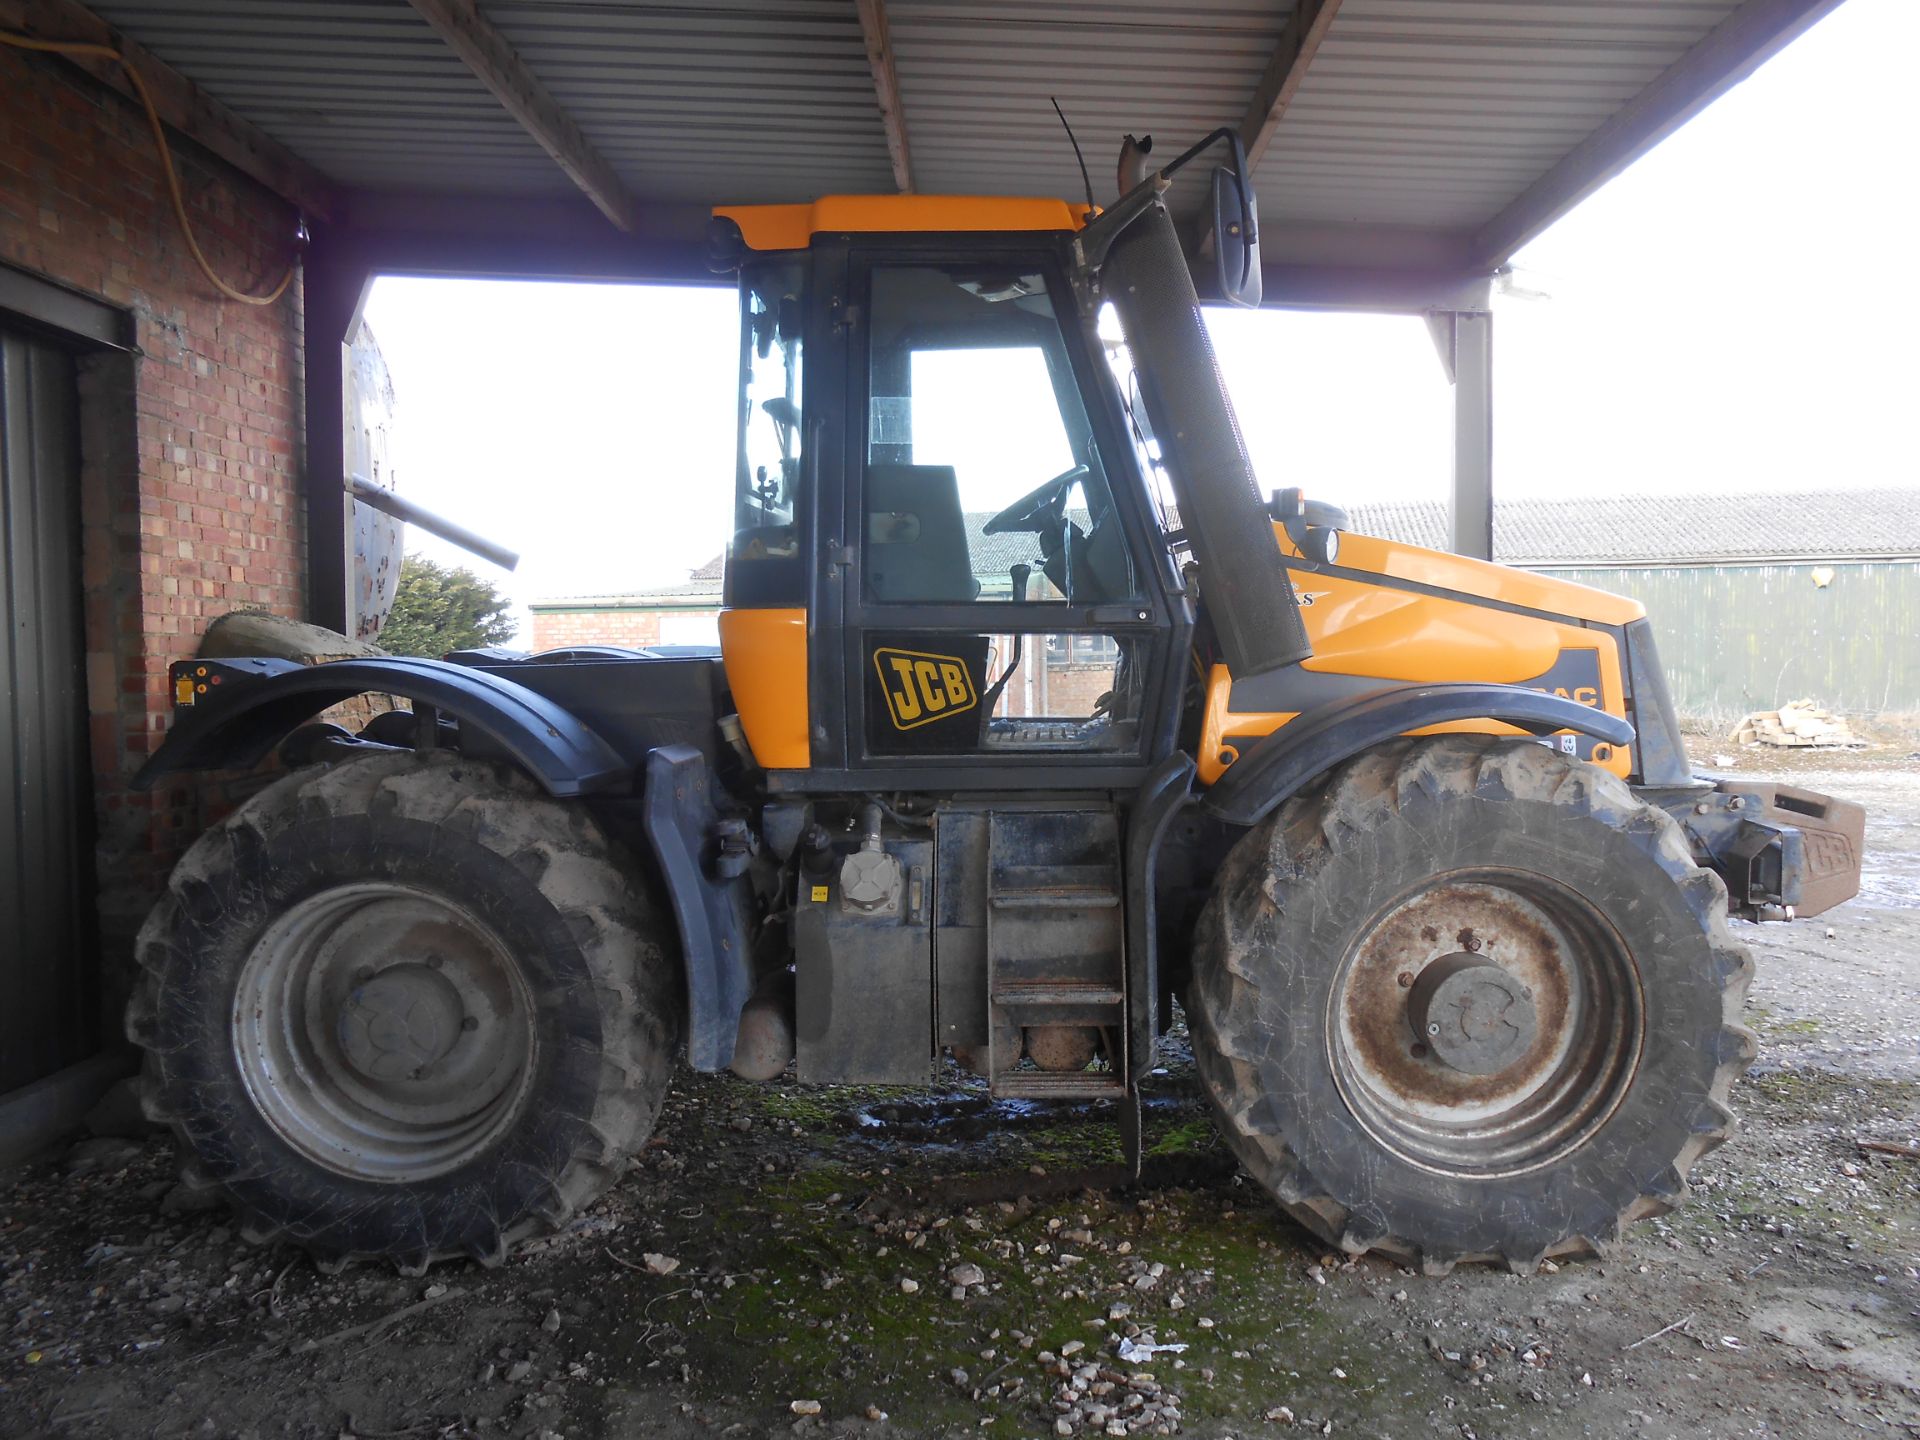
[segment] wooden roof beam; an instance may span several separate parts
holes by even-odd
[[[1255,169],[1273,139],[1286,110],[1297,92],[1339,9],[1340,0],[1297,0],[1279,36],[1262,77],[1239,127],[1250,170]]]
[[[481,14],[477,0],[411,0],[414,9],[426,20],[488,90],[606,217],[622,231],[633,231],[637,222],[637,203],[615,171],[591,145],[579,127],[528,68],[504,36]]]
[[[885,134],[895,183],[901,193],[912,193],[915,188],[904,114],[884,0],[855,0]]]
[[[1472,236],[1465,259],[1469,269],[1490,271],[1505,263],[1515,252],[1838,6],[1841,0],[1747,0]]]
[[[0,28],[25,34],[37,40],[83,42],[111,47],[141,73],[164,125],[318,219],[331,219],[339,200],[335,185],[326,176],[75,0],[0,0]],[[121,65],[101,57],[60,57],[138,105],[139,98]]]

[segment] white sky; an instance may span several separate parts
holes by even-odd
[[[1914,282],[1920,215],[1920,124],[1909,68],[1920,47],[1920,0],[1852,0],[1519,254],[1520,281],[1550,299],[1502,298],[1495,316],[1495,485],[1502,494],[1540,496],[1659,491],[1802,490],[1875,484],[1914,488],[1920,506],[1920,291]],[[391,461],[405,495],[523,553],[511,577],[414,531],[408,547],[473,567],[517,599],[630,591],[677,581],[721,549],[730,523],[737,320],[731,291],[383,278],[367,306],[398,394]],[[1294,483],[1334,500],[1444,497],[1450,473],[1450,397],[1424,323],[1415,317],[1212,311],[1214,335],[1264,489]]]

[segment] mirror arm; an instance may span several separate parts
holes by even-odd
[[[1145,176],[1114,204],[1090,221],[1080,232],[1073,243],[1078,276],[1089,276],[1101,269],[1115,240],[1169,190],[1173,176],[1214,144],[1225,140],[1231,148],[1233,170],[1239,181],[1243,230],[1246,236],[1249,258],[1256,240],[1254,208],[1243,139],[1236,128],[1225,125],[1208,134],[1163,167]],[[1133,159],[1145,154],[1145,143],[1135,142]]]
[[[1152,174],[1082,229],[1074,241],[1075,263],[1084,272],[1096,272],[1102,267],[1113,243],[1163,195],[1171,183],[1165,170]]]

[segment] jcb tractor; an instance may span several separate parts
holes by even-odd
[[[1588,588],[1353,533],[1332,504],[1256,487],[1166,199],[1171,180],[1225,130],[1153,172],[1130,145],[1115,204],[888,195],[714,211],[714,264],[739,276],[739,451],[718,653],[473,651],[434,659],[207,659],[175,664],[172,728],[141,779],[254,765],[278,749],[288,771],[192,845],[140,935],[130,1034],[144,1049],[147,1105],[182,1141],[194,1183],[224,1187],[253,1239],[287,1238],[329,1262],[379,1256],[413,1272],[445,1256],[492,1262],[608,1187],[652,1130],[681,1043],[693,1069],[841,1084],[930,1084],[953,1059],[1007,1097],[1110,1102],[1126,1153],[1139,1160],[1139,1086],[1178,1000],[1219,1129],[1249,1172],[1322,1240],[1441,1271],[1468,1259],[1516,1266],[1605,1247],[1626,1223],[1679,1202],[1693,1161],[1730,1133],[1729,1088],[1756,1053],[1740,1014],[1752,964],[1726,922],[1817,913],[1857,889],[1861,811],[1790,787],[1694,778],[1641,606]],[[1216,284],[1226,300],[1258,299],[1257,223],[1243,157],[1213,173]],[[353,734],[314,717],[364,691],[406,701]]]

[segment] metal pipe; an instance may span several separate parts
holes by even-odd
[[[410,501],[356,473],[348,476],[348,488],[354,499],[401,521],[414,526],[509,571],[516,569],[520,557],[517,552],[487,539]]]
[[[1152,147],[1152,136],[1140,138],[1127,134],[1124,138],[1117,171],[1118,194],[1125,196],[1145,180],[1147,171],[1147,157]]]

